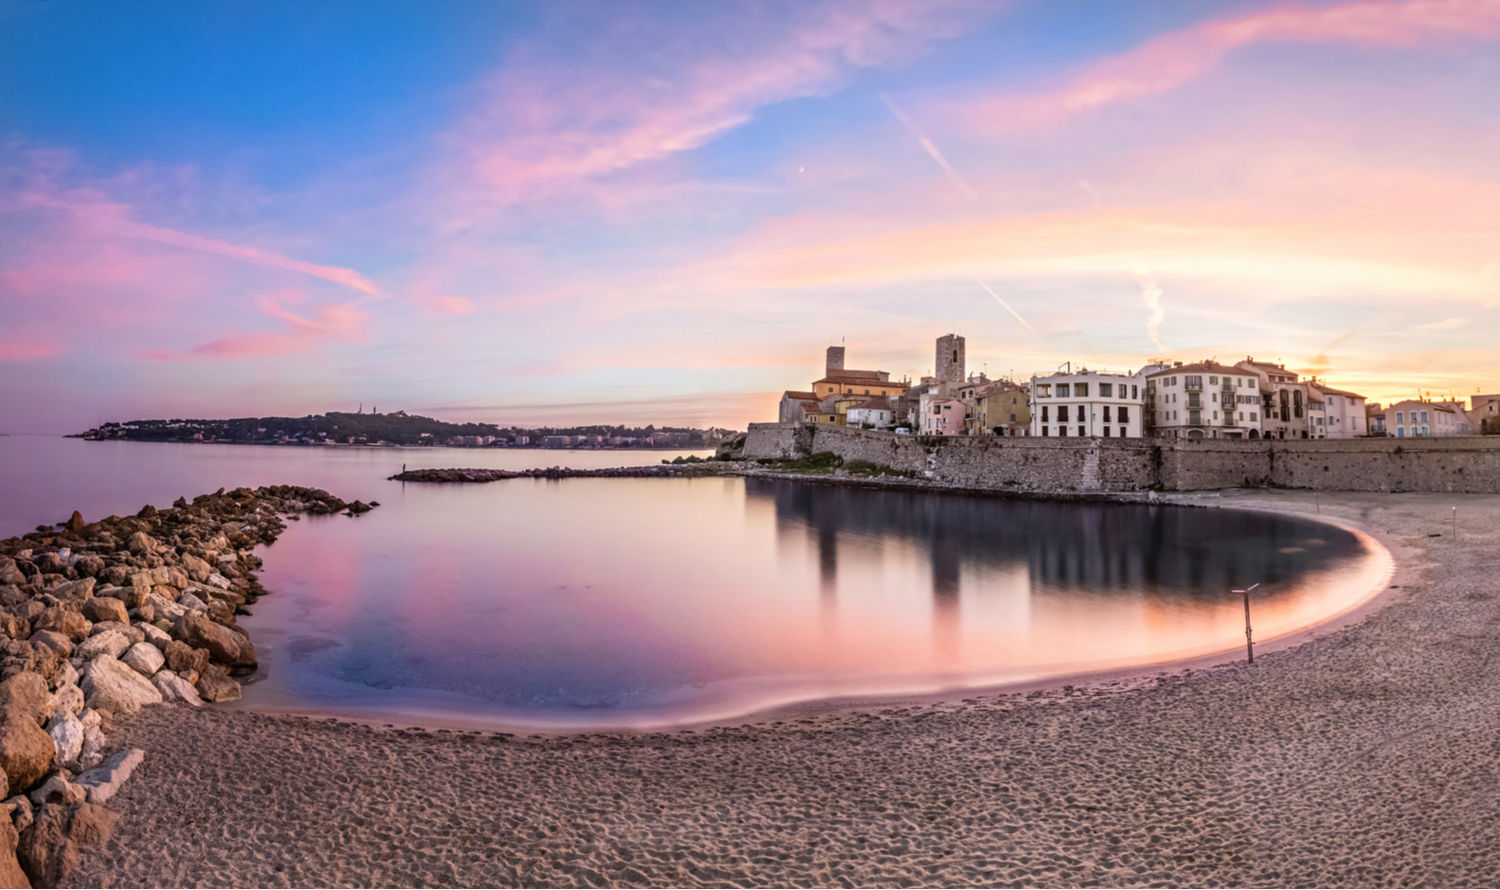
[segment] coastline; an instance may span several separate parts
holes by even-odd
[[[1500,541],[1500,497],[1259,492],[1222,492],[1220,506],[1312,513],[1369,528],[1396,557],[1395,587],[1334,621],[1259,647],[1253,668],[1229,654],[1113,675],[1050,680],[1031,688],[820,702],[677,732],[515,737],[492,733],[421,731],[214,709],[154,708],[120,726],[122,741],[157,753],[115,800],[124,817],[116,835],[73,878],[83,885],[523,884],[527,885],[936,884],[1260,885],[1491,884],[1500,870],[1493,829],[1500,775],[1500,661],[1489,638],[1500,617],[1493,552]],[[1444,528],[1455,503],[1463,509],[1456,543]]]

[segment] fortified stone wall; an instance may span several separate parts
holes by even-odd
[[[861,459],[936,481],[994,490],[1107,492],[1146,490],[1186,491],[1238,487],[1285,487],[1321,490],[1500,493],[1500,437],[1280,441],[967,437],[932,438],[810,424],[751,424],[743,451],[745,458],[794,458],[828,450],[848,460]]]

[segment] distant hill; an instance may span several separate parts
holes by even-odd
[[[381,444],[406,446],[444,445],[461,437],[470,440],[461,444],[479,445],[472,437],[493,438],[494,444],[509,445],[522,438],[535,447],[547,436],[588,436],[590,444],[607,444],[611,438],[634,440],[625,444],[635,447],[707,448],[716,446],[731,431],[647,426],[643,428],[602,425],[570,427],[521,428],[475,423],[455,424],[399,411],[385,414],[331,412],[297,418],[283,417],[147,420],[105,423],[76,437],[95,440],[110,439],[167,442],[203,441],[266,444]]]

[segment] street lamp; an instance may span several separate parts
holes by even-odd
[[[1245,631],[1247,647],[1248,663],[1253,664],[1254,661],[1250,609],[1249,593],[1258,587],[1258,582],[1243,590],[1232,590],[1233,593],[1243,594],[1244,598],[1245,616],[1246,624]]]

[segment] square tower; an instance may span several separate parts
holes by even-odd
[[[830,346],[827,350],[827,355],[825,368],[829,371],[838,370],[843,370],[845,367],[845,346]]]
[[[935,367],[937,380],[941,382],[962,383],[965,379],[965,338],[954,333],[937,339],[936,344]]]

